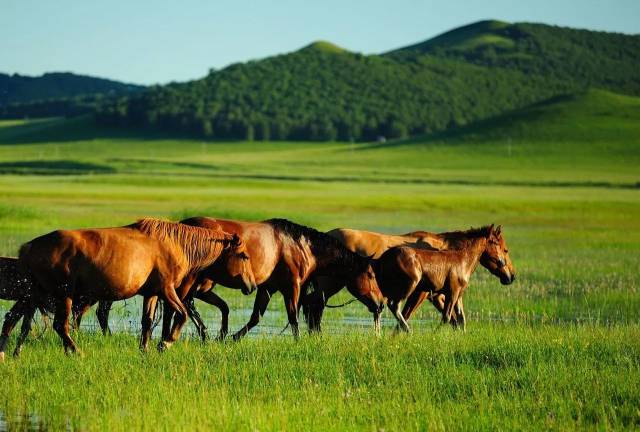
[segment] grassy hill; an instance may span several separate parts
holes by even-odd
[[[599,90],[591,90],[574,95],[558,97],[503,115],[451,131],[431,133],[410,139],[390,141],[385,143],[321,144],[295,142],[210,142],[133,128],[126,129],[96,126],[90,118],[19,123],[13,122],[0,129],[0,172],[79,173],[176,173],[217,177],[235,177],[261,179],[368,181],[400,183],[435,183],[439,182],[517,184],[578,184],[634,185],[638,181],[637,168],[640,164],[640,99]]]
[[[297,51],[256,61],[235,64],[195,81],[153,88],[140,94],[105,105],[97,117],[104,123],[186,133],[207,138],[259,140],[305,140],[328,141],[374,140],[378,137],[401,138],[452,129],[495,116],[561,95],[583,91],[593,87],[636,96],[640,95],[640,37],[532,24],[511,24],[494,21],[484,21],[453,30],[430,40],[381,55],[366,56],[348,51],[325,41],[316,42]]]

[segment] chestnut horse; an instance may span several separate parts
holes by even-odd
[[[387,305],[398,321],[400,329],[408,332],[410,329],[400,310],[401,304],[416,290],[444,295],[444,305],[442,313],[442,323],[450,323],[455,310],[460,325],[465,329],[465,315],[461,300],[468,286],[470,277],[479,263],[497,277],[503,285],[511,284],[515,279],[515,270],[510,259],[506,243],[502,235],[500,225],[495,229],[491,226],[460,232],[460,237],[466,245],[455,250],[433,251],[403,246],[397,246],[385,251],[376,264],[376,276],[381,290],[387,301]]]
[[[337,228],[326,233],[335,238],[343,244],[350,250],[362,256],[368,256],[377,259],[388,249],[397,246],[408,246],[419,249],[434,250],[445,250],[460,247],[460,236],[458,232],[433,233],[424,231],[417,231],[399,235],[394,235],[353,229]],[[324,309],[329,299],[344,287],[344,281],[334,276],[315,277],[313,281],[314,291],[308,295],[303,306],[304,315],[308,325],[309,331],[321,331],[321,322]],[[412,303],[412,313],[429,295],[418,290],[410,299]],[[436,295],[430,298],[434,305],[441,311],[445,297]],[[455,325],[455,317],[451,323]]]
[[[35,291],[38,305],[49,297],[55,299],[54,328],[61,338],[66,352],[77,352],[77,346],[69,334],[69,319],[74,301],[84,305],[102,301],[122,300],[138,294],[144,296],[141,342],[141,348],[146,349],[150,335],[155,305],[159,295],[177,315],[174,330],[160,345],[165,348],[178,339],[181,326],[187,318],[188,312],[176,292],[186,278],[192,274],[208,270],[220,257],[231,268],[240,268],[243,273],[241,278],[250,292],[255,286],[250,269],[243,261],[245,254],[244,247],[237,237],[227,233],[149,218],[124,227],[57,231],[37,238],[23,245],[20,251],[20,264],[31,273],[37,282]]]
[[[289,321],[294,337],[299,337],[297,314],[303,287],[312,274],[336,274],[341,276],[350,292],[357,298],[361,299],[373,314],[375,324],[379,329],[379,318],[383,305],[369,259],[360,256],[348,250],[333,238],[312,228],[307,227],[282,219],[273,219],[260,222],[245,222],[230,220],[197,217],[181,221],[186,224],[203,227],[215,227],[240,236],[246,243],[250,257],[250,261],[258,288],[252,315],[248,323],[234,335],[234,340],[238,340],[257,324],[264,314],[271,297],[277,290],[282,293]],[[221,336],[226,335],[228,323],[228,308],[225,302],[211,290],[215,283],[232,288],[237,288],[237,284],[230,280],[217,278],[210,281],[206,281],[197,289],[195,297],[206,301],[219,307],[222,313],[222,323]]]

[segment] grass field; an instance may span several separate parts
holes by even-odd
[[[640,426],[639,274],[640,260],[640,102],[636,99],[595,91],[561,99],[459,131],[401,142],[381,143],[339,143],[209,142],[98,128],[87,119],[0,123],[0,253],[13,256],[22,242],[55,228],[120,225],[148,215],[177,219],[195,214],[255,220],[280,216],[325,230],[339,226],[394,232],[462,229],[494,222],[503,224],[519,281],[505,288],[485,270],[478,268],[464,302],[471,320],[466,335],[438,328],[435,310],[424,306],[418,313],[411,336],[393,336],[391,319],[386,319],[384,336],[373,338],[366,310],[357,303],[326,312],[327,334],[320,338],[304,336],[297,344],[288,336],[271,336],[286,324],[278,294],[253,338],[238,344],[200,344],[188,338],[165,355],[137,353],[135,337],[124,332],[107,339],[87,331],[77,334],[84,358],[65,357],[57,339],[50,333],[27,344],[22,358],[0,364],[0,413],[10,425],[40,424],[56,429],[66,426],[80,429],[233,428],[266,430],[295,429],[407,429],[636,428]],[[232,330],[243,324],[254,299],[223,288],[219,293],[230,302]],[[114,324],[140,321],[138,308],[115,309]],[[218,312],[200,307],[212,330],[218,326]],[[350,298],[341,292],[334,304]]]

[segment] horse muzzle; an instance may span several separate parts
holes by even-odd
[[[245,284],[242,289],[241,292],[245,295],[249,295],[253,293],[253,292],[257,290],[257,286],[255,283],[248,286]]]
[[[504,275],[500,277],[501,284],[504,285],[509,285],[513,283],[515,281],[516,277],[515,273],[513,273],[509,272],[509,275]]]

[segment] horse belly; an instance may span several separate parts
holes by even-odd
[[[138,293],[149,277],[153,269],[153,263],[148,260],[132,257],[125,259],[112,259],[104,263],[95,263],[80,275],[79,282],[82,284],[84,293],[97,299],[107,299],[118,300],[132,297]]]

